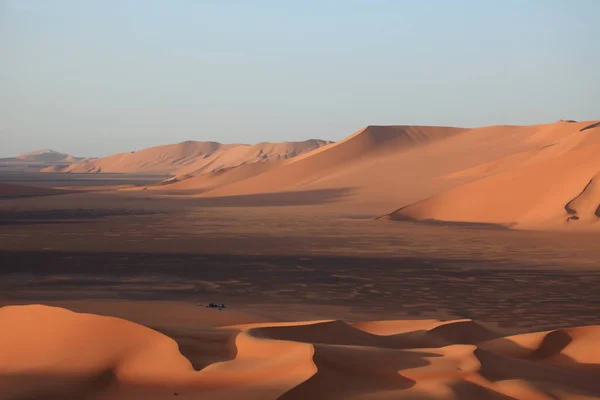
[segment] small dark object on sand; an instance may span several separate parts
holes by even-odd
[[[220,304],[210,303],[205,307],[210,308],[216,308],[221,309],[225,308],[225,306],[224,304]]]

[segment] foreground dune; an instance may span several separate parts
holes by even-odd
[[[117,318],[75,313],[64,309],[36,305],[32,306],[8,306],[0,309],[0,399],[39,399],[88,398],[111,399],[165,399],[174,397],[192,399],[552,399],[600,399],[600,327],[583,327],[507,337],[503,337],[470,320],[445,322],[433,321],[390,321],[349,324],[339,321],[321,321],[298,323],[267,323],[233,326],[196,332],[196,341],[186,344],[186,359],[175,340],[143,326]]]

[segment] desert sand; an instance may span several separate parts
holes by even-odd
[[[504,337],[470,320],[446,321],[405,321],[369,322],[350,324],[333,320],[290,323],[262,323],[229,326],[205,330],[195,338],[192,360],[180,353],[177,341],[152,329],[119,318],[77,313],[60,308],[31,305],[27,306],[8,306],[0,309],[2,336],[0,343],[0,392],[4,399],[44,398],[153,399],[179,398],[200,399],[473,399],[591,399],[600,397],[600,385],[597,378],[600,355],[595,346],[600,338],[600,326],[592,326]]]
[[[385,127],[369,126],[340,141],[290,159],[253,168],[245,165],[227,169],[211,175],[200,175],[183,183],[174,180],[175,185],[160,188],[174,194],[193,194],[205,197],[219,197],[289,192],[293,193],[336,190],[346,192],[345,198],[338,200],[339,206],[350,210],[383,215],[391,220],[404,219],[489,223],[523,229],[578,229],[597,230],[600,213],[600,200],[598,196],[600,127],[596,121],[578,122],[561,121],[553,124],[526,126],[498,126],[470,129],[405,126]]]
[[[31,186],[25,185],[18,185],[7,183],[0,183],[0,198],[19,198],[23,197],[46,196],[65,194],[69,192],[67,191],[58,189],[42,187]]]
[[[600,160],[597,155],[600,150],[600,131],[597,123],[566,123],[538,129],[528,140],[537,144],[537,148],[519,154],[507,156],[467,170],[463,174],[474,177],[473,181],[401,209],[391,214],[391,218],[435,219],[450,221],[497,223],[527,228],[578,228],[597,229],[600,215],[600,194],[598,187],[598,178],[600,171]]]
[[[292,197],[335,192],[340,194],[336,202],[338,208],[393,220],[404,219],[496,224],[518,229],[550,229],[599,230],[600,206],[597,183],[600,172],[600,162],[596,156],[600,148],[599,123],[595,121],[559,121],[551,124],[524,126],[494,126],[470,129],[462,128],[414,126],[367,126],[335,144],[319,140],[288,143],[261,143],[254,145],[224,145],[213,142],[190,142],[156,147],[62,167],[53,167],[47,170],[67,172],[115,172],[164,174],[170,176],[158,184],[141,187],[172,196],[194,196],[218,199],[254,195],[289,193]]]
[[[21,154],[16,157],[16,159],[23,161],[42,163],[57,163],[61,162],[65,163],[74,162],[78,159],[77,158],[68,154],[55,151],[51,149],[41,149],[43,150],[38,150]]]
[[[177,176],[194,175],[233,167],[244,164],[289,158],[318,148],[328,143],[321,140],[308,140],[303,142],[259,143],[254,145],[232,144],[223,144],[215,142],[208,142],[188,141],[176,144],[151,147],[133,152],[117,154],[107,157],[84,162],[78,162],[62,167],[52,167],[42,170],[46,172],[97,173],[160,174]]]
[[[0,253],[0,399],[278,399],[600,399],[600,314],[598,229],[600,225],[600,125],[597,121],[575,122],[561,121],[545,125],[468,128],[409,126],[368,126],[336,143],[315,140],[293,143],[245,145],[224,145],[214,142],[186,142],[115,155],[102,159],[51,166],[45,174],[0,171]],[[228,305],[222,311],[204,307],[212,301]]]

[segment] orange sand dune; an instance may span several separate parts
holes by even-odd
[[[208,195],[213,196],[225,196],[245,194],[253,194],[291,190],[342,189],[351,188],[360,191],[352,201],[361,201],[376,195],[380,201],[385,201],[387,207],[398,199],[398,184],[402,180],[393,174],[397,172],[409,176],[409,165],[414,154],[423,159],[422,148],[444,142],[466,130],[458,128],[395,126],[388,127],[370,126],[359,131],[342,141],[324,146],[318,149],[278,164],[266,172],[237,181],[232,184],[214,186]],[[413,195],[419,198],[420,194],[416,191]],[[421,179],[415,176],[414,180]]]
[[[557,135],[557,128],[552,134],[553,143],[524,154],[510,156],[500,161],[464,172],[474,180],[396,211],[388,216],[393,219],[432,219],[450,221],[495,223],[527,228],[557,228],[562,227],[590,229],[598,228],[600,216],[600,187],[598,181],[600,173],[600,128],[592,123],[572,123],[566,125],[561,137]]]
[[[189,174],[194,175],[212,171],[219,171],[224,169],[254,163],[290,159],[302,154],[313,151],[329,143],[325,141],[312,139],[300,142],[292,142],[272,143],[264,142],[249,146],[245,145],[229,149],[229,151],[220,153],[207,160],[200,159],[189,165],[175,171],[175,175]]]
[[[0,198],[28,197],[41,196],[57,195],[69,193],[68,191],[50,188],[30,186],[23,185],[19,185],[4,183],[0,183]]]
[[[148,189],[155,190],[167,190],[176,193],[182,191],[201,192],[229,185],[259,175],[272,169],[279,165],[283,161],[277,160],[278,161],[250,163],[244,164],[234,167],[209,172],[195,176],[186,174],[177,176],[154,186],[149,186]]]
[[[191,190],[200,189],[196,194],[206,197],[215,197],[284,192],[337,190],[346,191],[346,196],[337,202],[337,209],[359,211],[363,214],[380,215],[473,182],[509,171],[514,171],[560,157],[580,147],[594,147],[581,142],[583,136],[593,137],[594,128],[589,128],[592,123],[571,123],[563,121],[551,124],[526,126],[494,126],[470,129],[435,127],[366,127],[342,141],[324,146],[300,156],[271,165],[255,172],[247,168],[242,171],[229,170],[220,176],[212,175],[171,188]],[[468,220],[480,220],[479,216]]]
[[[194,175],[236,166],[243,164],[290,158],[326,144],[327,142],[319,140],[308,140],[303,142],[269,143],[260,143],[255,145],[229,144],[222,144],[214,142],[203,142],[189,141],[176,144],[153,147],[134,152],[116,154],[108,157],[97,159],[82,163],[77,163],[61,168],[56,167],[45,169],[46,172],[111,173],[161,174],[170,175]]]
[[[242,399],[555,399],[600,399],[600,345],[600,327],[570,328],[549,332],[503,337],[469,320],[444,322],[436,321],[389,321],[349,324],[339,321],[251,324],[196,331],[194,342],[186,342],[185,358],[176,341],[151,329],[118,318],[76,313],[64,309],[38,306],[8,306],[0,309],[0,399],[51,399],[74,398],[123,399]]]
[[[63,153],[57,152],[53,150],[49,149],[44,149],[42,150],[34,151],[18,155],[16,159],[23,161],[31,162],[44,163],[72,162],[76,160],[76,158],[70,155]]]

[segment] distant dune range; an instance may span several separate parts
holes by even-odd
[[[165,180],[156,184],[127,190],[149,190],[158,195],[191,196],[219,199],[252,195],[257,206],[261,195],[284,193],[310,199],[310,204],[331,203],[336,206],[332,211],[357,214],[393,220],[421,220],[499,224],[515,228],[536,229],[598,229],[600,215],[600,123],[596,121],[579,122],[560,121],[552,124],[525,126],[492,126],[472,129],[462,128],[414,126],[369,126],[336,143],[319,140],[284,143],[261,143],[254,145],[225,145],[213,142],[185,142],[69,164],[51,166],[45,171],[165,174]],[[337,192],[335,200],[318,197]]]
[[[3,339],[0,343],[0,393],[6,399],[63,398],[127,399],[320,399],[448,399],[461,400],[484,399],[591,399],[600,397],[600,384],[597,378],[600,353],[596,344],[600,338],[600,327],[591,326],[504,337],[471,320],[441,322],[433,320],[368,322],[351,324],[335,320],[289,323],[259,323],[200,330],[181,349],[177,340],[146,327],[118,318],[76,313],[60,308],[31,305],[2,307],[0,313]]]
[[[177,176],[186,175],[196,175],[250,163],[254,163],[289,158],[318,148],[328,143],[321,140],[308,140],[303,142],[261,143],[253,145],[231,144],[222,144],[215,142],[206,142],[188,141],[176,144],[153,147],[134,152],[117,154],[107,157],[61,167],[51,167],[44,170],[46,172],[104,173],[126,173],[161,174]]]
[[[79,158],[68,154],[62,153],[49,149],[39,150],[21,154],[15,157],[0,158],[0,171],[5,170],[25,171],[32,172],[38,172],[43,169],[49,168],[50,169],[55,168],[59,169],[75,163],[81,163],[90,159]]]
[[[595,122],[562,122],[532,126],[498,126],[470,129],[434,127],[366,127],[346,139],[287,160],[254,167],[246,165],[196,177],[161,188],[175,194],[179,192],[191,194],[197,188],[199,196],[221,197],[290,191],[348,190],[348,194],[338,202],[337,208],[365,214],[383,214],[385,218],[396,220],[408,219],[500,224],[517,228],[540,229],[572,228],[579,229],[597,229],[600,215],[600,125]],[[390,214],[389,209],[399,209]]]

